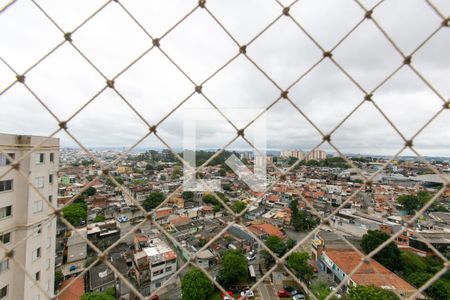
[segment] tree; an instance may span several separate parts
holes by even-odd
[[[286,252],[287,248],[285,244],[279,237],[275,236],[270,236],[266,239],[265,243],[268,248],[278,256],[280,257],[284,255]]]
[[[182,197],[185,201],[189,201],[193,200],[194,196],[194,192],[190,191],[185,191],[182,193]]]
[[[433,275],[433,274],[428,273],[414,272],[407,275],[406,278],[408,282],[418,288],[421,286],[430,279]]]
[[[231,207],[231,208],[235,213],[239,213],[245,209],[246,207],[246,203],[242,201],[235,201]]]
[[[225,177],[226,175],[226,173],[225,169],[221,168],[218,172],[219,176],[221,177]]]
[[[112,187],[116,187],[115,183],[109,178],[107,179],[105,184]],[[118,184],[122,185],[124,182],[122,178],[118,176],[114,178],[117,182]]]
[[[81,202],[76,203],[74,202],[64,208],[63,209],[63,217],[74,226],[78,226],[83,222],[81,221],[86,221],[87,215],[87,208],[85,203],[79,203]]]
[[[203,196],[202,199],[203,202],[209,204],[216,204],[220,202],[214,197],[214,196],[210,194],[207,194]]]
[[[214,211],[217,212],[221,210],[222,209],[222,205],[214,196],[210,194],[207,194],[203,196],[202,201],[207,204],[212,204],[214,207]],[[219,194],[218,195],[219,197]]]
[[[425,261],[419,256],[415,253],[402,251],[401,254],[401,268],[403,273],[407,276],[412,273],[425,273],[427,270],[427,265]]]
[[[286,249],[287,251],[293,248],[297,243],[296,241],[290,238],[289,238],[285,241]]]
[[[217,278],[218,282],[226,288],[228,288],[232,285],[245,282],[248,280],[248,262],[246,258],[240,250],[227,250],[224,254],[222,260],[220,269],[218,273]]]
[[[97,191],[94,187],[90,187],[86,189],[82,194],[83,195],[87,197],[95,195]]]
[[[311,228],[316,226],[319,222],[318,218],[315,217],[305,211],[300,211],[298,208],[298,202],[295,198],[290,202],[289,206],[291,210],[291,224],[294,228],[295,231],[301,231],[310,230]]]
[[[423,191],[421,191],[417,193],[417,197],[420,202],[422,206],[426,204],[432,197],[432,196],[429,192]]]
[[[173,169],[171,178],[174,179],[175,179],[179,178],[182,174],[182,172],[180,166],[175,166]]]
[[[208,241],[204,238],[199,238],[198,243],[198,245],[200,248],[207,244]]]
[[[318,280],[312,284],[310,288],[313,294],[320,300],[324,300],[331,292],[330,288],[329,290],[329,285],[326,281],[322,279],[323,280]],[[334,296],[330,299],[335,300],[339,299],[335,296]]]
[[[295,231],[305,231],[309,230],[314,227],[319,223],[319,219],[310,214],[310,213],[303,210],[297,210],[296,212],[292,214],[291,221],[292,226],[293,226]]]
[[[447,284],[441,279],[439,279],[431,285],[431,287],[426,290],[426,292],[429,296],[435,300],[448,300],[450,295]]]
[[[193,269],[185,274],[181,282],[182,300],[189,300],[193,299],[204,300],[208,299],[209,296],[214,293],[214,286],[205,274],[201,271],[197,269]]]
[[[85,293],[81,298],[81,300],[115,300],[116,298],[106,293],[90,292],[89,293]]]
[[[293,271],[298,278],[302,280],[306,283],[309,283],[312,278],[314,274],[313,268],[310,266],[309,261],[310,258],[308,253],[304,252],[293,252],[288,258],[287,266]]]
[[[283,256],[290,249],[295,246],[296,242],[292,239],[288,239],[284,241],[278,237],[276,236],[270,236],[266,239],[265,243],[267,247],[279,257]],[[267,251],[263,250],[262,252],[261,250],[261,256],[264,260],[266,265],[271,267],[274,263],[274,259]]]
[[[410,214],[414,214],[415,210],[416,210],[422,206],[422,204],[417,196],[411,195],[401,195],[397,198],[397,202],[403,206],[408,212]]]
[[[381,299],[386,300],[399,300],[399,298],[396,294],[391,291],[380,288],[373,286],[363,286],[359,286],[350,288],[350,290],[346,299],[349,300],[377,300]]]
[[[391,242],[372,257],[387,268],[392,271],[398,271],[402,268],[399,263],[401,260],[400,255],[400,251],[397,245]],[[378,230],[368,230],[367,234],[362,237],[361,246],[364,252],[367,254],[371,252],[375,249],[381,244],[389,238],[388,234]]]
[[[223,184],[222,187],[223,190],[226,191],[231,191],[232,189],[230,184]]]
[[[94,219],[94,221],[95,223],[100,222],[102,222],[106,220],[105,216],[101,214],[97,214]]]
[[[143,203],[143,207],[148,211],[155,208],[163,202],[165,198],[164,194],[161,192],[152,192],[147,198]]]
[[[62,272],[61,271],[57,271],[55,272],[54,281],[54,287],[55,291],[58,290],[58,289],[60,285],[64,280],[64,276]]]

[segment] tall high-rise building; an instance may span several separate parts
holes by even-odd
[[[14,169],[4,175],[11,166],[12,162],[0,151],[0,241],[3,245],[0,249],[0,299],[20,299],[41,300],[47,298],[36,285],[37,282],[48,295],[53,295],[54,285],[56,219],[48,217],[51,210],[46,203],[32,187],[28,185],[27,178],[43,196],[56,206],[58,184],[57,175],[59,160],[59,139],[51,138],[38,147],[30,156],[20,162],[19,167],[20,173]],[[4,134],[0,134],[0,148],[14,159],[18,159],[44,141],[44,137]],[[15,248],[8,253],[21,263],[32,279],[28,278],[20,267],[5,256],[5,248],[10,249]]]
[[[327,158],[327,153],[323,150],[317,149],[315,150],[314,150],[308,154],[306,159],[309,160],[323,160]]]
[[[280,155],[282,157],[288,158],[289,157],[293,157],[299,159],[303,159],[304,157],[304,152],[300,150],[295,150],[283,149],[285,150],[281,150]]]

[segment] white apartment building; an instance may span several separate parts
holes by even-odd
[[[5,174],[10,168],[12,163],[4,154],[0,153],[0,242],[4,244],[0,249],[0,299],[23,299],[38,300],[47,299],[43,292],[36,286],[35,282],[50,295],[53,295],[54,283],[56,220],[50,220],[48,214],[52,211],[34,189],[29,186],[27,181],[17,170],[12,170]],[[40,145],[30,156],[20,162],[20,170],[44,197],[56,206],[58,182],[57,176],[59,157],[59,139],[53,138]],[[4,134],[0,134],[0,149],[15,159],[20,158],[45,139],[44,137]],[[12,249],[14,258],[22,264],[27,272],[34,280],[29,279],[22,270],[5,255],[6,250],[2,248]]]
[[[261,156],[257,155],[259,156],[255,156],[255,163],[254,163],[256,167],[260,167],[269,166],[272,162],[273,164],[273,157],[271,156]]]
[[[304,153],[303,151],[299,150],[293,150],[285,149],[280,151],[280,156],[286,158],[293,157],[299,159],[303,159],[305,154]]]
[[[156,238],[149,241],[150,247],[142,248],[148,259],[150,274],[150,292],[151,292],[160,287],[164,281],[166,281],[172,274],[176,272],[177,268],[177,255],[165,242],[158,238]]]
[[[307,160],[325,160],[327,157],[327,153],[323,150],[317,149],[311,152],[307,155]]]

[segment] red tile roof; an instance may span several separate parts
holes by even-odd
[[[156,215],[155,219],[157,220],[168,216],[172,214],[173,212],[172,208],[161,208],[156,211]]]
[[[182,217],[178,217],[171,220],[170,223],[175,226],[184,224],[189,222],[190,220],[190,218],[189,217],[185,217],[181,216]]]
[[[276,236],[280,238],[283,238],[284,236],[283,232],[277,227],[276,226],[269,223],[265,223],[263,224],[257,224],[249,226],[250,231],[251,231],[257,235],[261,235],[265,234],[267,235]]]
[[[374,285],[378,287],[387,286],[391,286],[400,291],[415,291],[416,289],[404,280],[371,258],[369,263],[364,263],[350,278],[358,285]],[[333,250],[325,250],[324,252],[341,270],[347,274],[350,274],[357,266],[361,261],[362,255],[355,251],[350,249],[342,250]]]
[[[83,277],[76,279],[73,277],[64,281],[61,286],[60,289],[61,290],[68,285],[73,281],[75,281],[73,283],[58,296],[58,300],[79,300],[81,297],[85,292],[85,288],[84,281]]]

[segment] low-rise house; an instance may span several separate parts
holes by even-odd
[[[394,291],[397,294],[402,298],[406,298],[415,293],[417,289],[401,278],[371,258],[366,262],[354,273],[350,277],[349,275],[358,265],[363,257],[361,254],[353,249],[325,249],[320,258],[324,266],[326,272],[333,275],[334,280],[338,283],[344,280],[348,280],[345,284],[343,289],[344,291],[353,286],[364,285],[364,286],[371,285]]]
[[[87,232],[86,228],[82,228],[77,230],[77,232],[71,231],[70,235],[67,241],[67,264],[74,262],[86,259],[87,255],[87,244],[85,240],[87,237]]]
[[[206,269],[212,266],[216,263],[216,258],[215,256],[210,250],[206,249],[197,254],[196,259],[197,264],[202,267]]]
[[[281,239],[285,238],[285,234],[276,226],[272,224],[268,223],[265,223],[261,224],[254,224],[249,226],[248,229],[253,233],[259,238],[261,239],[265,239],[269,236],[275,236]]]
[[[85,287],[84,278],[82,277],[78,278],[74,277],[72,277],[62,282],[60,289],[61,291],[62,289],[62,293],[58,295],[58,300],[80,300],[80,299],[85,292]]]
[[[104,264],[100,264],[91,268],[88,273],[89,281],[88,279],[89,288],[88,286],[89,291],[94,292],[104,292],[106,289],[115,287],[115,283],[116,281],[114,272],[108,268],[108,266]]]
[[[142,204],[147,198],[151,193],[153,191],[153,187],[147,186],[137,186],[139,187],[134,187],[130,188],[130,192],[133,197],[138,203],[142,205]]]
[[[161,286],[163,282],[167,280],[172,274],[176,272],[177,266],[177,255],[165,242],[158,238],[149,241],[149,247],[143,248],[143,252],[144,252],[148,260],[150,280],[150,291],[153,291]]]

